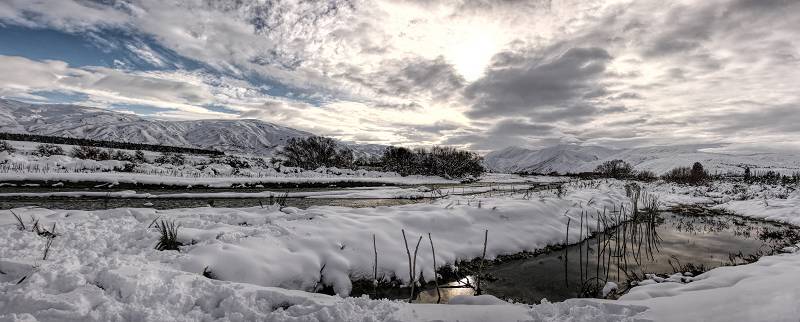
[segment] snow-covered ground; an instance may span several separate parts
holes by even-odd
[[[796,321],[800,306],[800,252],[765,257],[753,264],[715,269],[694,278],[692,283],[658,283],[640,286],[616,301],[583,299],[533,305],[503,303],[492,297],[454,299],[450,305],[410,304],[396,301],[347,298],[308,293],[324,283],[341,295],[350,294],[353,279],[372,279],[373,261],[372,235],[376,237],[379,279],[397,278],[406,283],[410,280],[401,229],[405,229],[410,244],[431,232],[439,266],[482,255],[483,229],[489,230],[487,257],[541,248],[564,241],[568,218],[629,202],[621,182],[612,180],[570,184],[561,198],[550,192],[509,196],[452,196],[427,203],[378,208],[312,207],[308,209],[249,208],[239,209],[202,208],[159,211],[150,209],[119,209],[100,211],[72,211],[25,208],[13,210],[28,223],[35,216],[45,228],[56,222],[56,237],[47,260],[41,260],[46,239],[28,231],[18,230],[10,210],[0,213],[0,320],[81,321],[135,320],[140,321],[186,320],[351,321],[641,321],[645,320],[692,321]],[[727,191],[724,185],[706,188],[653,184],[645,186],[666,203],[712,202],[739,214],[796,223],[800,206],[799,192],[772,187],[752,187],[742,200],[718,198],[717,194]],[[186,245],[179,251],[154,251],[159,233],[149,226],[157,217],[173,220],[180,224],[179,237]],[[428,278],[434,275],[431,250],[426,240],[421,243],[417,260],[417,272]],[[578,227],[572,225],[571,242],[577,241]],[[208,279],[201,274],[206,268],[218,279]]]
[[[398,185],[440,184],[453,184],[459,182],[438,177],[422,176],[408,176],[404,177],[385,172],[386,176],[353,176],[320,174],[313,176],[308,171],[306,176],[227,177],[175,177],[159,175],[113,172],[96,173],[0,173],[0,181],[10,184],[23,181],[46,181],[56,184],[60,182],[94,182],[107,183],[111,185],[128,184],[160,185],[171,186],[194,187],[202,186],[220,188],[249,185],[258,188],[258,185],[277,184],[323,184],[352,183]]]
[[[132,184],[187,186],[229,187],[239,185],[249,185],[285,183],[306,184],[362,183],[406,185],[417,184],[450,184],[458,182],[439,177],[414,175],[404,177],[392,172],[330,168],[321,168],[314,170],[305,170],[298,168],[278,166],[274,167],[268,163],[268,159],[256,157],[247,158],[238,157],[251,164],[245,168],[234,168],[225,163],[224,159],[216,159],[205,156],[193,155],[186,155],[186,163],[182,165],[159,164],[152,161],[160,154],[149,152],[144,153],[150,163],[139,163],[126,170],[126,166],[134,165],[130,162],[114,160],[106,160],[100,161],[75,158],[67,155],[39,156],[33,154],[36,144],[15,141],[10,143],[19,150],[13,153],[0,152],[0,182],[12,183],[22,181],[75,182],[99,182],[113,184],[125,183]],[[65,146],[65,152],[69,153],[71,146]]]
[[[185,155],[186,163],[182,165],[160,164],[153,162],[161,153],[144,151],[148,163],[138,163],[130,169],[123,170],[129,162],[114,160],[99,161],[74,158],[67,155],[37,156],[34,152],[38,144],[33,142],[7,141],[18,150],[14,153],[0,152],[0,182],[5,182],[6,187],[21,181],[45,181],[55,184],[62,182],[96,182],[112,184],[132,184],[186,186],[204,186],[222,188],[245,185],[253,187],[262,184],[315,184],[362,183],[396,185],[447,184],[455,184],[459,181],[444,179],[440,177],[412,175],[404,177],[392,172],[330,168],[321,168],[314,170],[305,170],[298,168],[269,165],[269,158],[236,156],[240,159],[249,163],[249,168],[234,168],[224,162],[224,158],[217,159],[200,155]],[[500,183],[504,184],[525,183],[549,183],[570,181],[565,177],[539,176],[522,176],[513,174],[487,173],[479,178],[478,183]],[[63,145],[64,152],[68,154],[75,146]],[[135,151],[122,150],[130,154]]]
[[[405,199],[438,198],[447,196],[468,195],[493,192],[510,193],[526,190],[535,187],[527,184],[511,185],[468,186],[459,187],[455,186],[434,189],[426,186],[420,186],[412,188],[388,187],[368,187],[346,188],[331,190],[291,192],[272,191],[246,192],[162,193],[137,192],[132,190],[106,192],[100,191],[70,191],[48,192],[14,192],[0,193],[0,198],[67,197],[71,198],[92,197],[137,199],[159,198],[164,199],[204,199],[217,198],[248,199],[253,198],[257,199],[278,198],[286,197],[291,198],[324,198],[347,199]]]

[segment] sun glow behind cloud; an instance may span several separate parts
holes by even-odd
[[[538,146],[567,142],[624,146],[678,142],[781,142],[791,145],[800,130],[791,111],[797,109],[800,80],[800,17],[789,14],[800,9],[797,2],[732,0],[664,2],[658,1],[495,1],[473,0],[410,1],[391,0],[306,2],[284,1],[237,2],[221,1],[211,3],[144,0],[121,0],[112,5],[86,1],[33,2],[12,0],[0,3],[0,33],[49,33],[49,38],[88,42],[59,50],[55,40],[51,51],[32,52],[20,37],[3,39],[0,50],[7,72],[0,76],[0,96],[57,102],[59,97],[79,98],[69,102],[105,107],[128,104],[164,110],[150,113],[148,108],[136,109],[151,116],[176,118],[253,117],[322,134],[363,142],[392,144],[453,144],[481,151],[512,145]],[[87,50],[78,56],[63,54],[76,49]],[[62,93],[42,98],[39,92]]]

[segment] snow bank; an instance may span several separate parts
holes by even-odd
[[[592,213],[625,201],[620,189],[601,188],[570,191],[563,199],[545,196],[528,200],[519,197],[479,198],[454,196],[431,203],[375,208],[312,207],[306,210],[267,208],[224,209],[214,208],[179,209],[164,211],[148,209],[120,209],[101,211],[72,211],[31,208],[13,210],[27,221],[37,218],[46,228],[56,222],[58,233],[47,260],[41,260],[45,239],[31,232],[17,230],[10,211],[0,212],[0,270],[4,277],[0,286],[0,314],[34,314],[39,320],[126,319],[156,320],[161,315],[178,314],[188,320],[225,316],[243,320],[275,314],[273,310],[285,303],[313,302],[317,306],[336,302],[335,310],[348,310],[342,315],[327,315],[328,320],[348,320],[360,304],[367,305],[371,316],[379,311],[389,313],[403,306],[395,303],[357,299],[342,300],[310,294],[297,300],[289,289],[312,291],[320,283],[332,286],[337,293],[345,295],[351,291],[351,279],[371,279],[373,262],[372,233],[376,235],[379,278],[388,279],[393,276],[408,283],[408,267],[400,229],[405,229],[411,244],[420,236],[433,235],[438,265],[481,256],[484,229],[489,229],[488,258],[563,242],[568,217],[577,218],[581,211]],[[180,224],[179,239],[186,244],[179,252],[153,250],[159,232],[147,226],[157,218],[167,218]],[[434,276],[429,243],[421,243],[416,266],[422,276]],[[200,274],[207,268],[219,281],[208,280]],[[577,241],[577,226],[572,224],[571,241]]]
[[[26,181],[77,182],[100,182],[112,184],[118,184],[122,183],[133,184],[185,186],[230,187],[240,185],[250,185],[284,183],[293,183],[297,184],[312,183],[333,184],[345,182],[351,183],[391,184],[404,185],[433,184],[452,184],[457,182],[436,177],[420,176],[409,176],[405,177],[397,176],[374,177],[338,176],[334,175],[326,176],[291,177],[287,176],[259,177],[173,177],[161,175],[153,175],[133,173],[107,172],[99,173],[0,173],[0,182]]]
[[[796,191],[785,199],[769,198],[732,201],[716,206],[716,208],[723,209],[741,215],[756,218],[774,221],[787,223],[800,226],[800,191]]]
[[[411,243],[430,232],[434,240],[438,265],[481,256],[483,229],[489,229],[488,257],[538,248],[563,241],[567,218],[627,201],[620,183],[612,180],[579,187],[570,185],[562,199],[545,192],[526,199],[519,197],[486,197],[453,196],[430,203],[376,208],[313,207],[306,210],[267,208],[224,209],[204,208],[159,211],[148,209],[121,209],[102,211],[73,211],[30,208],[13,210],[28,221],[35,216],[47,227],[56,222],[58,235],[46,261],[41,259],[45,238],[17,229],[9,211],[0,211],[0,321],[32,320],[47,321],[186,321],[209,320],[242,321],[257,320],[280,321],[605,321],[795,321],[800,314],[800,253],[764,257],[754,264],[718,268],[692,278],[690,284],[677,277],[636,287],[618,301],[579,299],[535,305],[510,304],[488,296],[457,299],[450,305],[417,304],[362,298],[344,298],[307,293],[320,283],[331,285],[342,296],[350,292],[350,279],[372,278],[372,233],[377,237],[379,279],[394,276],[408,283],[407,262],[400,229],[405,229]],[[782,201],[768,199],[769,207],[755,208],[761,200],[730,201],[722,205],[748,216],[766,211],[763,217],[791,222],[797,218],[797,194]],[[157,218],[175,219],[181,225],[179,237],[186,245],[178,252],[153,250],[159,233],[147,226]],[[433,276],[432,260],[428,242],[421,243],[417,261],[420,275]],[[571,242],[577,242],[577,230],[570,232]],[[206,268],[216,280],[201,275]]]
[[[650,307],[642,316],[660,321],[796,321],[800,313],[800,288],[795,287],[800,281],[800,254],[784,254],[782,255],[763,257],[754,264],[717,268],[693,278],[692,283],[658,283],[636,287],[619,300],[623,303]]]
[[[563,242],[568,216],[575,218],[584,210],[592,214],[626,201],[620,192],[591,189],[572,192],[563,198],[545,197],[528,200],[517,198],[470,199],[466,197],[455,197],[434,202],[395,207],[360,208],[326,207],[312,207],[306,210],[287,208],[282,210],[257,208],[235,209],[203,208],[160,211],[149,209],[123,209],[93,212],[20,209],[15,212],[27,218],[37,217],[46,226],[55,221],[69,236],[58,240],[53,253],[55,258],[72,254],[59,252],[64,249],[93,257],[107,257],[112,244],[147,254],[156,253],[184,271],[201,272],[207,266],[221,279],[260,285],[310,290],[319,282],[333,286],[338,294],[349,295],[352,278],[372,278],[373,253],[371,241],[372,234],[376,235],[379,258],[379,275],[386,279],[394,276],[408,283],[407,265],[401,230],[405,229],[411,244],[417,237],[431,233],[434,240],[438,264],[452,263],[459,259],[470,259],[481,255],[484,228],[489,230],[488,257],[542,248],[548,245]],[[178,236],[188,244],[181,253],[157,252],[151,250],[157,238],[157,232],[145,227],[158,216],[178,221],[182,228]],[[423,276],[433,277],[432,259],[428,242],[420,246],[417,268]],[[15,232],[7,225],[5,238],[35,241],[38,237]],[[9,212],[3,212],[0,223],[11,224],[13,220]],[[38,249],[29,249],[24,258],[40,256]],[[86,247],[87,240],[101,240],[98,247]],[[571,237],[577,238],[578,228],[573,224]],[[3,258],[16,257],[21,254],[13,253]]]
[[[451,305],[486,305],[505,304],[506,302],[494,296],[490,295],[480,295],[476,296],[468,295],[458,295],[460,296],[455,296],[449,299],[448,304]]]
[[[459,183],[455,181],[432,176],[409,176],[403,177],[396,173],[358,169],[345,169],[321,167],[314,170],[307,170],[291,167],[272,167],[262,158],[244,159],[250,166],[246,168],[234,168],[220,160],[204,156],[188,155],[186,163],[181,165],[146,163],[130,163],[125,161],[109,160],[100,161],[80,159],[64,155],[57,155],[42,157],[30,154],[0,152],[0,181],[8,182],[21,181],[54,181],[77,182],[86,181],[95,182],[170,185],[185,186],[189,185],[219,187],[247,184],[253,185],[271,183],[324,183],[353,182],[393,184],[428,184]]]

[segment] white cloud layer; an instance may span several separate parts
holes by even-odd
[[[165,109],[157,116],[189,118],[226,117],[254,117],[348,140],[400,144],[454,144],[482,151],[514,144],[533,146],[567,142],[621,146],[653,144],[728,142],[749,145],[795,146],[800,136],[800,14],[800,2],[784,0],[636,1],[489,1],[483,0],[417,1],[378,0],[328,1],[261,1],[244,4],[234,1],[87,1],[33,1],[11,0],[0,3],[0,23],[39,28],[51,28],[74,33],[113,28],[144,35],[178,54],[210,66],[209,71],[136,71],[94,67],[75,68],[59,61],[36,61],[20,57],[0,57],[0,95],[30,97],[35,91],[52,90],[87,94],[87,104],[102,106],[117,103],[147,105]],[[266,95],[256,79],[268,79],[292,90],[281,97]],[[158,67],[166,59],[143,45],[129,50]],[[205,107],[224,106],[235,113],[218,113]],[[317,106],[306,103],[310,97],[319,99]]]

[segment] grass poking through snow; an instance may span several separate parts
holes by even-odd
[[[179,250],[179,247],[183,245],[177,238],[178,232],[180,225],[175,223],[174,221],[161,220],[156,226],[161,234],[158,242],[155,248],[160,251],[169,250]]]

